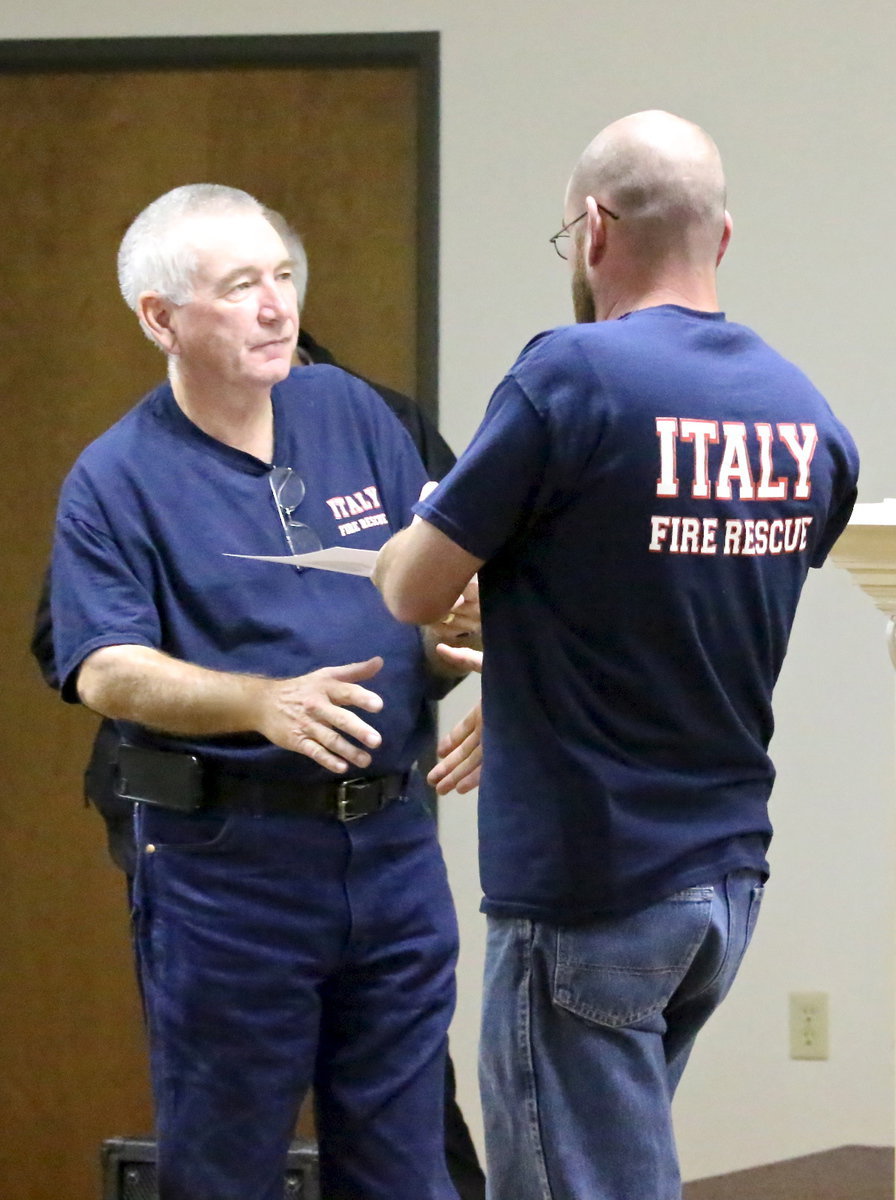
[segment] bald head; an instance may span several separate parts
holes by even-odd
[[[690,259],[716,255],[725,220],[725,184],[720,155],[712,139],[699,127],[667,112],[647,111],[624,117],[605,128],[588,146],[574,169],[567,191],[568,211],[580,212],[588,195],[621,217],[620,232],[625,226],[633,244],[631,250],[651,255],[681,254]]]

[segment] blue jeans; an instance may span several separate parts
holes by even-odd
[[[559,926],[524,919],[489,917],[480,1057],[480,1081],[484,1116],[489,1200],[680,1200],[681,1186],[671,1118],[671,1101],[698,1032],[730,988],[754,929],[762,894],[761,877],[753,870],[738,870],[717,885],[691,887],[634,914],[598,919],[583,925]]]
[[[410,800],[346,824],[320,817],[187,814],[138,806],[138,863],[134,889],[137,950],[145,988],[158,1145],[160,1200],[282,1200],[287,1152],[302,1097],[314,1084],[322,1195],[327,1200],[457,1200],[445,1166],[443,1108],[447,1030],[453,1009],[457,928],[433,820],[419,800]]]

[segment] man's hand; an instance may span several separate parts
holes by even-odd
[[[423,641],[427,664],[435,675],[443,677],[456,677],[465,675],[471,669],[464,660],[454,661],[442,653],[442,649],[461,648],[470,648],[477,652],[481,651],[481,633],[478,580],[475,575],[469,582],[451,610],[441,619],[431,624],[422,626]]]
[[[376,749],[382,740],[380,734],[349,709],[356,708],[375,714],[382,709],[383,702],[380,696],[359,685],[358,681],[373,678],[383,666],[383,658],[375,657],[365,662],[322,668],[303,676],[284,680],[267,680],[261,692],[261,712],[257,730],[275,744],[308,757],[326,769],[338,773],[344,773],[350,765],[363,769],[370,765],[371,757],[365,748]]]
[[[280,679],[215,671],[177,660],[153,648],[135,645],[117,645],[99,648],[85,659],[78,676],[79,699],[88,707],[108,718],[131,721],[165,733],[194,738],[256,732],[283,748],[308,757],[330,771],[342,774],[351,765],[364,769],[371,763],[368,749],[376,749],[382,740],[379,733],[349,709],[378,713],[383,707],[382,697],[358,684],[377,675],[384,663],[378,655],[363,662],[321,668],[302,676]]]
[[[435,642],[440,643],[447,642],[449,646],[464,644],[479,650],[481,637],[481,623],[478,582],[478,578],[474,576],[465,587],[463,592],[447,614],[441,619],[426,627]]]
[[[451,731],[439,740],[437,751],[440,762],[428,773],[428,781],[440,796],[455,790],[461,794],[469,792],[478,786],[481,772],[482,756],[482,720],[481,705],[477,704]],[[470,670],[481,672],[482,664],[482,651],[440,644],[438,648],[438,653],[456,668],[465,672]]]

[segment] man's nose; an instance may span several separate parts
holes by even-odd
[[[264,285],[261,296],[260,313],[261,318],[271,321],[283,319],[293,314],[294,305],[291,299],[277,283],[273,281]]]

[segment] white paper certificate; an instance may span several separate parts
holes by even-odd
[[[346,547],[334,547],[302,554],[274,556],[235,554],[225,554],[225,556],[242,558],[331,571],[367,577],[371,577],[378,551]]]

